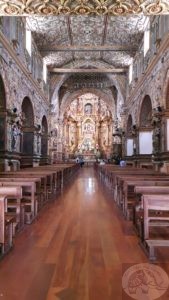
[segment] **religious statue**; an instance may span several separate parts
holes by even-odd
[[[92,105],[89,103],[85,105],[85,114],[92,114]]]
[[[161,129],[158,127],[156,127],[153,132],[153,153],[156,154],[160,152],[160,143]]]
[[[12,151],[19,151],[20,141],[21,131],[18,125],[17,127],[17,124],[14,124],[12,127],[12,132],[11,145]]]

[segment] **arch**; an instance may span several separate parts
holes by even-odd
[[[51,99],[52,111],[56,113],[58,112],[59,106],[59,90],[64,83],[71,75],[65,74],[63,75],[57,76],[59,75],[53,76],[51,89],[52,91]],[[105,76],[111,80],[113,87],[113,89],[109,88],[109,89],[114,98],[115,95],[116,97],[121,99],[122,103],[120,104],[124,104],[126,96],[125,95],[125,90],[126,92],[125,85],[125,76],[122,80],[122,76],[118,77],[118,75],[114,74],[108,74]],[[96,68],[96,69],[100,67],[109,68],[109,64],[105,62],[101,62],[91,61],[89,66],[88,67]],[[81,68],[85,67],[84,61],[79,61],[77,62],[71,63],[66,66],[73,69],[76,68]],[[92,93],[92,88],[90,88],[90,92]],[[72,93],[76,92],[77,90]],[[88,91],[89,93],[89,88]]]
[[[89,89],[85,88],[82,89],[74,91],[76,92],[66,94],[63,98],[60,108],[60,117],[63,118],[63,116],[67,108],[73,100],[79,97],[84,94],[89,93],[93,94],[97,96],[104,101],[107,105],[113,117],[114,116],[115,118],[115,104],[113,100],[112,102],[112,97],[108,94],[100,90],[93,88]]]
[[[41,125],[42,129],[41,135],[42,133],[41,140],[41,155],[42,157],[46,157],[48,153],[48,124],[46,116],[44,115],[42,119]]]
[[[34,113],[32,103],[30,99],[28,98],[30,97],[25,97],[23,100],[21,108],[23,117],[23,120],[24,126],[29,127],[33,126],[34,124]]]
[[[23,133],[21,146],[21,150],[22,154],[27,155],[33,155],[34,147],[34,113],[32,104],[31,100],[27,97],[26,96],[23,100],[21,107],[23,120]]]
[[[151,127],[152,115],[152,103],[151,99],[149,95],[146,95],[143,100],[141,106],[140,112],[139,123],[140,127],[144,128]]]
[[[4,112],[6,109],[6,93],[4,83],[2,78],[0,74],[0,150],[5,150],[6,144],[6,118],[4,114]]]

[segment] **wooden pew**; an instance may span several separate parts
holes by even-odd
[[[135,186],[136,199],[135,204],[133,207],[133,224],[142,242],[144,241],[143,218],[144,216],[143,214],[143,210],[142,195],[145,194],[163,194],[161,195],[169,194],[169,188],[168,184],[165,186],[162,185],[163,183],[162,181],[161,185],[161,186],[151,185],[153,186]],[[157,183],[160,184],[160,182]],[[155,182],[154,183],[155,185]]]
[[[27,181],[30,180],[35,179],[35,178],[40,180],[40,191],[37,191],[41,194],[43,205],[47,200],[47,176],[42,174],[42,172],[40,172],[40,174],[36,172],[35,174],[35,171],[32,175],[32,172],[26,172],[26,171],[21,173],[17,171],[18,172],[4,172],[0,173],[0,179],[3,178],[11,178],[11,181],[14,177],[15,179],[18,178],[19,180],[23,180]]]
[[[13,244],[13,223],[15,222],[15,218],[11,216],[8,216],[5,212],[7,204],[7,195],[6,195],[1,196],[0,194],[0,241],[1,251],[0,256],[2,256],[6,253],[12,248]]]
[[[0,186],[0,194],[1,196],[6,195],[7,197],[6,205],[5,209],[5,213],[6,211],[7,213],[9,208],[13,208],[15,209],[16,221],[16,222],[19,226],[20,222],[21,207],[22,189],[19,185],[18,187],[16,186],[9,187],[5,186],[5,187]]]
[[[24,205],[25,208],[24,213],[25,217],[24,218],[22,213],[21,216],[21,226],[23,226],[25,220],[25,223],[30,224],[31,224],[34,219],[37,215],[38,209],[38,204],[40,200],[40,196],[38,192],[37,186],[39,186],[40,180],[39,178],[24,179],[16,178],[0,178],[0,186],[18,186],[22,188],[22,197],[21,201]]]
[[[153,178],[150,176],[148,177],[141,179],[136,177],[131,180],[127,181],[129,180],[124,181],[121,199],[120,199],[124,216],[128,219],[132,219],[133,205],[134,207],[136,203],[136,199],[135,186],[141,185],[139,186],[168,186],[169,184],[169,178],[166,179],[158,177],[154,177],[154,181]]]
[[[164,227],[169,226],[169,214],[165,215],[159,213],[164,212],[169,212],[169,194],[165,195],[161,194],[159,195],[153,194],[149,195],[144,194],[142,197],[144,213],[144,236],[145,242],[147,246],[149,249],[149,259],[152,260],[156,259],[155,252],[155,247],[169,247],[169,238],[164,240],[165,239],[150,239],[149,236],[149,231],[150,227]],[[150,215],[151,210],[152,211],[157,212],[157,214]]]

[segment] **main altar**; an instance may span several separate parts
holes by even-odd
[[[83,157],[84,161],[95,161],[102,154],[105,158],[109,155],[111,151],[112,139],[112,114],[110,109],[106,103],[96,95],[89,93],[80,96],[75,99],[71,103],[67,108],[64,115],[64,150],[66,158],[70,158]]]

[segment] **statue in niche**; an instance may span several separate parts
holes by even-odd
[[[18,125],[16,124],[15,123],[12,127],[12,134],[11,143],[11,147],[12,151],[19,151],[20,141],[21,131]]]
[[[161,129],[158,127],[156,127],[153,131],[153,153],[156,154],[160,152],[160,143]]]
[[[92,104],[88,103],[85,105],[85,106],[84,110],[85,114],[89,115],[92,114]]]
[[[40,146],[40,135],[38,133],[37,138],[37,153],[40,154],[40,149],[41,151]]]
[[[75,145],[74,144],[74,138],[72,136],[71,141],[71,146]]]
[[[113,143],[116,144],[121,144],[121,138],[119,136],[115,135],[114,137],[113,135]]]

